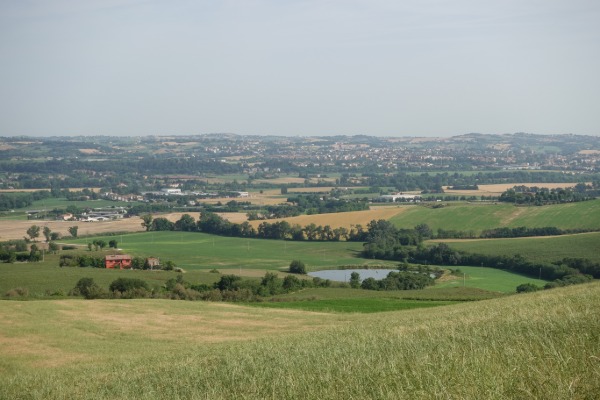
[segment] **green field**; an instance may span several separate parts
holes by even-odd
[[[30,297],[44,297],[48,293],[54,293],[61,290],[65,295],[72,289],[80,278],[87,277],[92,278],[101,287],[108,288],[111,282],[120,277],[130,277],[142,279],[147,282],[151,288],[163,285],[168,279],[175,278],[178,274],[172,271],[117,270],[112,270],[101,268],[84,268],[68,267],[62,268],[58,267],[58,258],[47,257],[46,262],[30,263],[0,264],[0,295],[4,295],[8,290],[19,287],[28,289]],[[210,285],[219,279],[221,275],[198,270],[186,273],[185,279],[194,284],[206,283]]]
[[[448,245],[454,249],[466,251],[473,253],[510,256],[516,254],[522,254],[526,259],[537,262],[550,262],[559,261],[566,257],[571,258],[587,258],[595,262],[600,262],[600,232],[589,233],[548,237],[534,238],[499,239],[477,240],[447,241]]]
[[[141,203],[121,202],[101,199],[97,200],[77,201],[70,201],[65,198],[48,198],[42,200],[34,201],[31,206],[25,208],[29,210],[38,209],[52,210],[56,208],[61,209],[65,209],[69,206],[75,206],[79,208],[99,208],[122,207],[128,207],[137,204],[143,204]]]
[[[600,229],[600,199],[583,202],[545,206],[517,207],[511,204],[488,204],[446,203],[446,207],[434,209],[421,206],[406,206],[406,210],[391,219],[396,226],[406,228],[411,228],[424,222],[434,230],[441,228],[447,230],[473,231],[477,233],[485,229],[491,229],[501,227],[557,227],[563,229]]]
[[[154,300],[76,300],[4,302],[0,310],[0,399],[11,399],[387,399],[595,399],[600,391],[600,328],[600,283],[591,283],[535,293],[430,308],[379,313],[331,313],[252,307],[219,303]]]
[[[526,283],[532,283],[542,288],[548,281],[541,279],[536,279],[518,274],[496,269],[483,267],[463,266],[452,267],[458,269],[462,272],[452,280],[437,283],[436,287],[442,288],[463,287],[469,287],[482,289],[495,292],[514,293],[517,286]]]
[[[249,305],[257,307],[284,309],[294,309],[319,312],[328,312],[369,313],[391,311],[406,310],[420,308],[427,308],[453,304],[451,301],[429,301],[407,300],[388,298],[351,298],[347,299],[334,299],[305,301],[283,302],[265,302],[253,303]]]
[[[164,260],[171,260],[186,270],[219,268],[286,269],[292,260],[303,260],[309,271],[345,265],[377,263],[381,265],[381,261],[358,258],[363,243],[351,242],[300,242],[273,240],[234,238],[191,232],[144,232],[144,233],[99,237],[107,242],[113,239],[117,240],[124,253],[145,257],[157,256]],[[68,243],[86,244],[90,239],[76,239]]]

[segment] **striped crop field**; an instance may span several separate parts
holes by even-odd
[[[600,263],[600,232],[592,232],[573,235],[567,235],[547,237],[473,240],[443,240],[452,248],[469,252],[474,253],[505,256],[510,256],[519,254],[529,260],[537,262],[545,262],[549,263],[561,260],[565,258],[587,258],[594,262]]]
[[[435,230],[439,229],[481,232],[481,230],[502,227],[557,227],[563,229],[600,229],[600,199],[582,202],[542,206],[518,207],[511,204],[489,204],[449,203],[440,208],[431,208],[419,206],[405,206],[405,211],[391,217],[391,221],[398,227],[411,228],[419,224],[425,223]]]

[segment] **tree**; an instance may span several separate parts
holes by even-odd
[[[70,233],[73,238],[76,238],[78,234],[78,226],[72,226],[68,228],[69,233]]]
[[[117,240],[114,239],[109,241],[109,248],[113,248],[116,249],[118,248],[118,244]]]
[[[195,231],[197,228],[196,222],[194,218],[188,214],[183,214],[179,220],[175,222],[175,230],[182,231]]]
[[[112,293],[113,292],[117,291],[122,293],[134,289],[141,289],[150,290],[149,286],[145,281],[135,278],[118,278],[110,284],[109,289]]]
[[[283,283],[283,289],[286,291],[292,291],[300,289],[302,286],[302,282],[296,276],[292,275],[288,275],[284,278]]]
[[[99,240],[95,240],[92,242],[94,246],[96,251],[101,250],[105,247],[106,247],[106,242],[103,240],[97,239]]]
[[[34,262],[40,261],[42,257],[37,245],[33,244],[32,244],[30,249],[29,260],[29,261]]]
[[[422,224],[416,225],[414,229],[422,238],[431,238],[433,234],[432,230],[427,224],[423,223]]]
[[[28,228],[26,232],[29,237],[33,240],[35,241],[36,238],[39,237],[40,231],[40,227],[36,225],[33,225],[29,228]]]
[[[306,274],[306,268],[305,264],[302,261],[298,260],[293,260],[290,264],[289,268],[289,272],[291,273],[302,274]]]
[[[151,224],[151,229],[149,230],[156,231],[173,231],[175,227],[175,224],[167,219],[162,217],[153,220]]]
[[[50,252],[54,254],[56,254],[60,249],[59,245],[54,242],[50,242],[48,246]]]
[[[360,274],[357,272],[352,272],[350,276],[350,286],[353,288],[359,288],[360,286]]]
[[[48,226],[44,226],[43,230],[43,234],[46,240],[46,242],[49,242],[50,240],[51,234],[51,230]]]
[[[271,272],[267,272],[263,278],[262,277],[261,283],[260,294],[264,296],[275,295],[281,293],[282,286],[283,284],[282,280],[278,277],[276,273]]]
[[[153,216],[150,214],[146,214],[141,217],[143,222],[140,224],[147,230],[145,231],[150,231],[150,230],[152,226]]]
[[[228,275],[223,275],[220,279],[219,281],[214,284],[214,287],[222,291],[227,290],[233,290],[239,287],[239,284],[242,279],[240,276],[230,274]]]
[[[80,279],[79,280],[76,284],[75,288],[76,292],[80,294],[86,298],[90,298],[90,294],[93,292],[93,288],[97,286],[93,279],[94,278],[89,278],[85,277]]]

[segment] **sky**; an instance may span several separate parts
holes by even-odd
[[[212,133],[232,133],[258,135],[302,135],[450,136],[474,132],[600,135],[600,2],[593,0],[172,0],[0,0],[0,136],[133,135],[182,135]]]

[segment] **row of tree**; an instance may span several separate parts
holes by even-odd
[[[420,264],[449,265],[458,265],[483,266],[512,271],[534,277],[539,277],[549,280],[561,279],[573,275],[586,274],[596,278],[600,278],[600,263],[595,263],[587,259],[579,259],[567,258],[555,263],[545,263],[529,261],[519,254],[510,256],[494,255],[487,255],[454,250],[444,243],[439,243],[433,246],[427,247],[419,245],[413,246],[402,245],[398,240],[392,240],[375,236],[368,238],[362,256],[382,259],[395,260]]]
[[[286,221],[279,221],[271,223],[264,221],[256,229],[247,221],[240,224],[231,222],[214,213],[202,212],[198,221],[188,214],[182,215],[180,219],[175,222],[170,221],[162,217],[155,218],[149,214],[142,216],[142,225],[149,231],[178,231],[201,232],[226,236],[253,238],[319,241],[338,241],[342,240],[355,241],[364,241],[367,236],[367,231],[360,224],[348,229],[343,227],[333,228],[328,225],[323,226],[312,223],[302,227],[296,224],[291,224]]]
[[[580,183],[574,189],[568,188],[555,188],[551,189],[535,187],[519,186],[507,190],[501,194],[498,201],[526,205],[542,205],[553,204],[591,200],[595,199],[598,194],[598,190],[592,190],[591,185],[588,190],[588,185]]]

